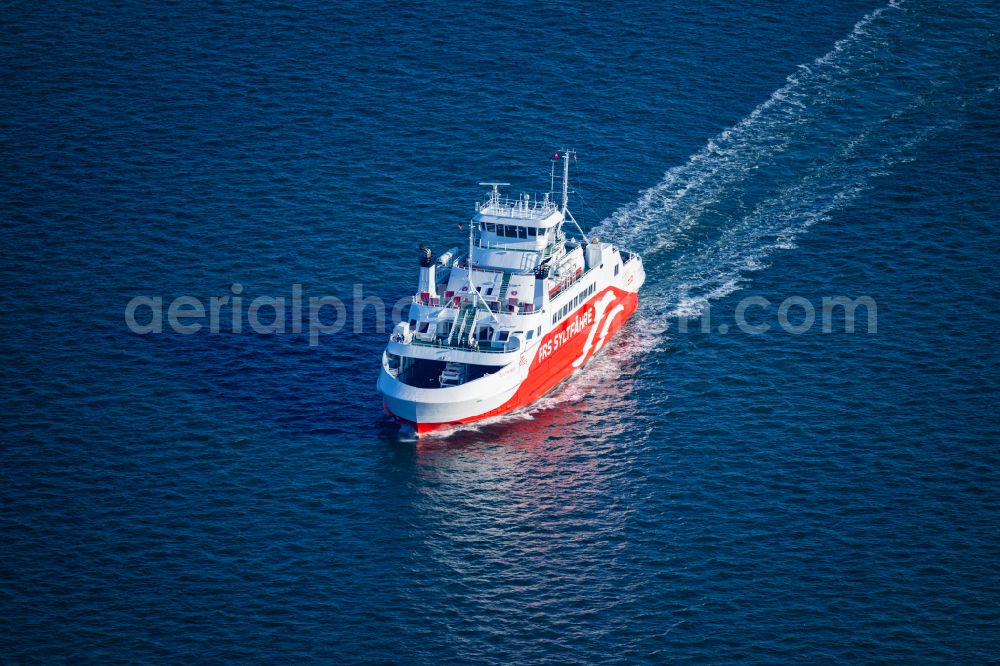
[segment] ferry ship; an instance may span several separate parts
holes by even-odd
[[[646,280],[641,256],[595,238],[587,238],[568,208],[570,151],[561,151],[553,157],[553,185],[556,161],[562,160],[562,205],[554,204],[551,189],[540,202],[526,194],[510,199],[499,192],[508,183],[479,183],[492,188],[485,200],[477,203],[469,229],[467,252],[454,247],[438,256],[422,244],[419,249],[419,286],[409,308],[408,320],[395,325],[383,354],[378,386],[386,413],[418,435],[498,416],[528,406],[582,367],[609,342],[638,306],[638,291]],[[580,238],[568,238],[563,228],[568,219]]]

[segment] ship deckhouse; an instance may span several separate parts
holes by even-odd
[[[475,236],[473,251],[473,264],[495,270],[525,273],[532,271],[543,262],[552,259],[562,248],[563,238],[560,231],[565,215],[550,201],[547,193],[541,202],[531,200],[527,193],[513,201],[501,199],[498,189],[504,183],[483,183],[494,188],[486,202],[477,206],[477,211],[472,220]]]

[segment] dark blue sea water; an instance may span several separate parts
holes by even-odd
[[[123,663],[986,663],[1000,658],[1000,312],[1000,6],[990,1],[809,2],[295,3],[138,3],[5,2],[0,9],[0,193],[3,379],[0,388],[0,661]],[[459,246],[482,180],[498,179],[535,193],[547,189],[552,151],[574,147],[572,210],[587,230],[644,254],[648,276],[638,312],[610,349],[530,412],[440,438],[406,442],[382,413],[375,385],[384,338],[369,307],[360,322],[310,345],[306,334],[268,335],[232,330],[137,335],[125,325],[125,306],[134,296],[211,299],[243,286],[244,309],[257,296],[339,296],[349,305],[355,286],[391,304],[415,288],[417,242]],[[877,330],[869,333],[864,307],[849,334],[841,311],[824,334],[820,302],[839,295],[877,303]],[[781,328],[778,305],[791,296],[814,306],[816,323],[798,336]],[[766,333],[747,334],[735,318],[746,297],[757,297],[747,316]],[[788,317],[803,325],[802,301]]]

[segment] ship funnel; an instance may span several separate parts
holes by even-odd
[[[433,254],[431,249],[422,244],[420,244],[418,248],[419,261],[421,267],[430,267],[433,263]]]
[[[433,254],[431,249],[421,244],[418,249],[420,270],[419,279],[419,290],[421,298],[437,298],[436,288],[435,269]]]

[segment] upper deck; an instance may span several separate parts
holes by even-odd
[[[511,224],[513,220],[535,228],[547,228],[555,225],[563,221],[563,217],[558,207],[546,196],[542,201],[532,200],[528,194],[522,194],[519,198],[500,197],[498,193],[492,192],[485,201],[476,203],[476,212],[473,218],[473,222]]]

